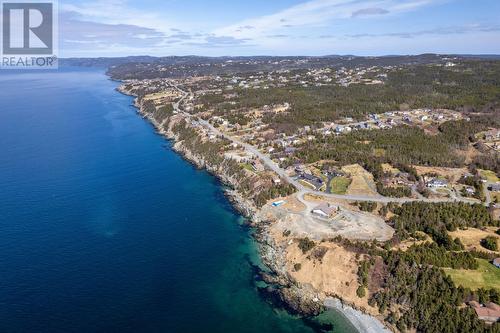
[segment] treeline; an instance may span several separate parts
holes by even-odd
[[[366,295],[366,288],[368,288],[369,271],[371,266],[373,265],[374,261],[362,260],[364,261],[361,261],[358,267],[358,282],[359,286],[356,291],[357,296],[361,298],[365,297]]]
[[[500,324],[488,325],[479,319],[473,309],[461,305],[474,300],[483,304],[491,301],[500,304],[500,291],[493,289],[489,290],[481,289],[474,291],[460,287],[456,287],[452,280],[440,267],[449,267],[459,269],[476,269],[478,265],[472,255],[466,252],[451,252],[439,245],[426,243],[410,247],[407,251],[393,250],[388,242],[382,247],[375,242],[367,243],[354,242],[337,236],[332,241],[361,256],[368,256],[359,262],[358,271],[358,283],[357,296],[362,297],[366,296],[367,285],[375,284],[370,289],[368,305],[378,307],[380,313],[385,316],[386,321],[393,325],[402,332],[410,331],[435,333],[476,332],[500,332]]]
[[[488,114],[480,116],[473,115],[469,121],[463,120],[445,122],[439,126],[440,135],[442,136],[445,141],[457,148],[463,148],[469,144],[469,143],[477,141],[475,134],[486,130],[492,127],[500,127],[500,117],[496,114]]]
[[[467,62],[452,69],[430,65],[408,66],[398,68],[389,72],[386,84],[376,85],[353,84],[345,87],[335,85],[329,86],[293,86],[277,88],[264,89],[237,89],[238,96],[230,100],[236,103],[232,108],[250,108],[287,103],[291,105],[290,113],[275,115],[266,119],[270,123],[285,123],[303,126],[326,121],[334,121],[344,117],[350,117],[361,119],[368,114],[399,110],[403,108],[440,108],[459,109],[467,111],[489,111],[499,107],[500,97],[498,92],[500,88],[500,62],[494,61],[482,61],[480,62]],[[203,100],[211,104],[208,97]]]
[[[361,201],[362,202],[357,202],[356,204],[361,211],[369,212],[373,212],[376,209],[377,205],[375,202]]]
[[[268,200],[288,196],[296,192],[296,190],[294,186],[290,184],[280,184],[274,185],[265,189],[259,189],[258,194],[254,197],[254,201],[257,207],[261,207],[266,204]]]
[[[303,145],[296,153],[297,158],[307,163],[311,163],[325,159],[335,160],[342,165],[355,163],[366,164],[371,160],[380,163],[435,166],[452,167],[462,167],[466,158],[456,153],[444,136],[438,135],[433,136],[425,134],[422,129],[415,127],[401,126],[385,130],[373,130],[355,131],[341,136],[317,136],[316,142],[309,142]]]
[[[156,122],[160,124],[166,119],[170,118],[173,114],[173,108],[172,104],[165,104],[157,107],[154,101],[146,99],[142,99],[141,103],[141,107],[142,111],[146,113],[151,115]]]
[[[499,93],[500,81],[500,62],[496,61],[471,61],[452,68],[433,66],[423,66],[405,67],[390,73],[388,82],[391,86],[398,87],[406,94],[415,96],[409,99],[411,105],[420,105],[427,102],[429,107],[439,108],[460,109],[466,111],[491,111],[497,106],[500,99]]]
[[[478,204],[471,205],[466,203],[440,203],[410,202],[392,208],[394,216],[390,218],[389,222],[396,230],[396,235],[401,239],[405,239],[417,231],[422,231],[430,235],[437,244],[443,246],[448,250],[452,250],[456,249],[457,243],[448,235],[447,231],[453,231],[459,228],[475,227],[478,228],[485,226],[498,225],[499,222],[494,220],[486,207],[482,205]]]
[[[487,325],[479,319],[474,310],[463,304],[473,300],[483,303],[491,302],[500,303],[500,292],[494,289],[489,290],[481,289],[474,291],[460,287],[456,287],[451,278],[440,268],[445,267],[455,269],[478,269],[477,257],[491,259],[491,254],[484,252],[471,253],[463,251],[463,246],[458,239],[453,240],[447,236],[446,230],[452,230],[458,227],[478,227],[499,223],[493,220],[484,206],[458,203],[431,203],[413,202],[399,206],[395,204],[387,205],[388,209],[397,214],[390,220],[396,225],[397,237],[407,236],[418,231],[428,232],[437,241],[433,243],[428,242],[411,246],[407,251],[391,250],[391,243],[387,243],[383,246],[374,242],[361,246],[356,243],[338,238],[333,240],[357,254],[367,256],[360,263],[358,269],[358,283],[357,296],[366,297],[366,288],[370,280],[369,304],[378,308],[388,322],[402,332],[414,331],[435,333],[450,332],[500,332],[500,324]]]
[[[483,303],[490,301],[498,303],[500,298],[497,290],[481,290],[474,292],[454,285],[453,281],[441,269],[425,264],[419,265],[414,261],[422,256],[409,256],[400,251],[388,251],[383,258],[388,273],[383,281],[382,288],[370,298],[369,304],[378,306],[380,312],[387,315],[386,320],[397,327],[401,332],[414,330],[418,332],[439,333],[447,332],[451,333],[460,332],[466,333],[481,332],[500,332],[500,325],[496,323],[490,326],[479,320],[474,310],[468,307],[458,307],[465,302],[472,300],[478,300]]]
[[[406,186],[390,187],[385,187],[379,180],[376,184],[377,192],[382,195],[388,197],[400,198],[405,197],[410,197],[412,193],[412,189]]]
[[[500,153],[495,153],[497,154],[482,154],[474,157],[472,163],[473,166],[481,169],[490,170],[494,171],[500,178]]]
[[[467,252],[451,252],[435,243],[427,242],[421,245],[413,245],[406,251],[400,254],[406,261],[424,265],[430,265],[438,267],[446,267],[456,269],[478,269],[478,264],[474,256]],[[459,250],[462,244],[457,243],[457,250]]]

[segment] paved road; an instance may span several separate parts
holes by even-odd
[[[419,201],[432,203],[443,202],[463,202],[472,204],[477,202],[473,200],[465,198],[437,198],[433,199],[429,198],[397,198],[385,197],[380,195],[376,196],[356,195],[341,195],[322,192],[309,189],[292,177],[287,174],[283,169],[268,156],[260,151],[255,147],[222,132],[213,126],[207,121],[196,117],[196,121],[208,129],[213,133],[230,141],[237,144],[257,157],[271,170],[294,186],[299,192],[297,197],[301,202],[306,203],[304,199],[304,195],[309,194],[340,200],[359,201],[386,203],[394,202],[395,203],[402,203]],[[183,94],[183,97],[177,102],[173,104],[174,110],[188,118],[192,119],[194,116],[184,111],[180,108],[181,103],[188,97],[193,96],[191,92],[184,91],[174,84],[173,87]]]

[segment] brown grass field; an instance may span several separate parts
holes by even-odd
[[[495,227],[489,227],[484,230],[474,228],[470,228],[466,230],[459,230],[452,232],[448,232],[452,238],[459,238],[464,245],[467,250],[474,250],[474,249],[486,252],[494,253],[498,253],[500,256],[500,252],[491,251],[486,249],[481,246],[480,241],[488,236],[493,236],[500,240],[500,236],[494,232],[499,228]]]
[[[366,170],[358,164],[353,164],[342,167],[342,171],[347,173],[351,175],[352,181],[346,192],[347,194],[358,195],[368,195],[377,196],[376,187],[375,183],[373,179],[373,175]]]
[[[468,172],[465,168],[454,168],[434,167],[414,166],[417,171],[418,175],[422,175],[430,173],[434,173],[446,178],[453,182],[455,182],[459,180],[462,175]]]

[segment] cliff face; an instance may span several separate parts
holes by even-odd
[[[273,222],[263,220],[259,213],[259,209],[252,200],[248,198],[239,189],[239,180],[232,173],[225,159],[216,163],[202,154],[196,152],[182,139],[178,124],[189,127],[190,123],[182,115],[171,115],[162,119],[155,116],[152,112],[147,110],[141,100],[136,97],[134,103],[138,109],[138,113],[152,123],[160,134],[173,141],[173,149],[197,167],[206,170],[216,176],[226,187],[225,194],[239,213],[246,217],[255,231],[253,235],[259,246],[262,261],[269,271],[259,273],[262,280],[266,283],[266,287],[259,289],[264,296],[293,313],[308,316],[318,315],[324,310],[323,299],[310,287],[297,284],[287,272],[286,267],[286,257],[283,249],[277,245],[269,233],[268,226]],[[127,90],[123,84],[117,89],[123,94],[134,96],[133,92]]]

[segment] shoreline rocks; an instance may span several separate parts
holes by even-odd
[[[171,125],[164,128],[151,115],[144,111],[138,97],[128,91],[121,85],[117,89],[120,93],[134,97],[134,105],[137,109],[137,113],[152,123],[158,133],[172,142],[172,149],[197,168],[206,170],[213,175],[225,186],[224,193],[236,210],[248,220],[250,225],[255,231],[253,237],[257,244],[262,262],[270,272],[260,271],[259,276],[267,286],[259,289],[262,295],[278,306],[287,310],[291,313],[305,317],[317,316],[326,309],[333,308],[343,313],[348,320],[361,332],[365,332],[366,327],[380,328],[384,326],[378,320],[372,317],[352,308],[347,312],[344,307],[337,306],[342,302],[336,303],[319,294],[309,285],[298,285],[286,271],[286,260],[284,250],[276,244],[273,238],[269,235],[267,226],[270,222],[261,220],[259,216],[259,209],[249,200],[245,198],[235,189],[236,181],[219,168],[208,163],[200,156],[198,156],[185,147],[172,130]],[[391,332],[385,329],[380,330],[375,329],[368,332]]]

